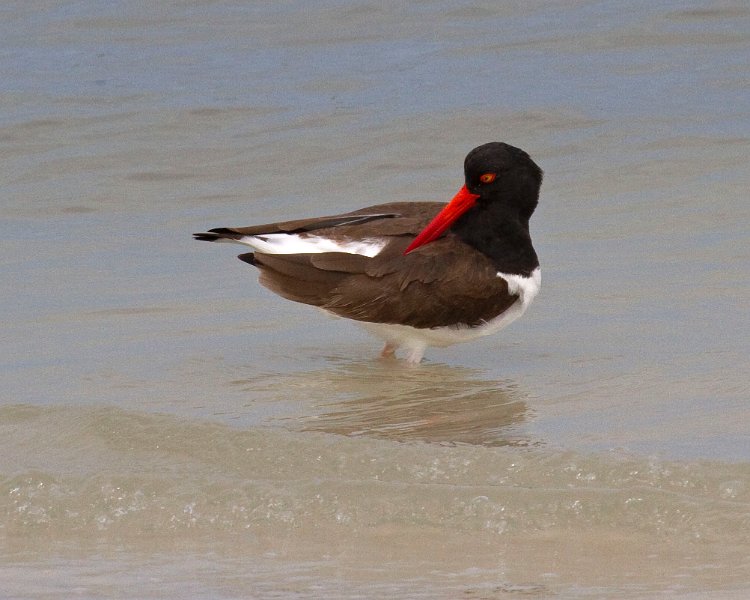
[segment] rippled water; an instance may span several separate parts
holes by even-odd
[[[178,597],[192,586],[208,595],[331,595],[339,597],[393,593],[419,597],[453,597],[457,594],[500,597],[517,589],[543,598],[554,593],[589,595],[597,588],[632,592],[692,590],[697,584],[746,590],[750,536],[750,467],[746,464],[668,462],[614,452],[598,455],[505,447],[400,443],[368,436],[350,438],[306,431],[298,435],[272,428],[233,428],[220,424],[106,408],[16,407],[1,410],[5,453],[0,464],[7,476],[0,487],[7,574],[17,595],[50,588],[61,595],[78,586],[94,598],[101,586],[118,589],[131,579],[125,574],[137,570],[135,597],[159,596],[165,581]],[[69,579],[69,584],[40,582],[28,563]],[[423,422],[410,431],[416,433],[428,426]]]
[[[499,6],[469,2],[279,4],[200,2],[158,5],[147,3],[6,3],[0,10],[0,173],[3,294],[0,357],[0,596],[11,598],[588,598],[745,598],[750,592],[749,228],[750,74],[750,10],[741,3],[567,3]],[[531,229],[544,271],[542,292],[524,318],[499,335],[465,346],[431,350],[418,370],[374,360],[379,343],[349,324],[280,300],[258,286],[251,268],[234,259],[233,248],[193,243],[192,231],[343,211],[389,200],[448,200],[460,184],[462,158],[471,147],[495,138],[525,148],[545,170],[545,183]]]

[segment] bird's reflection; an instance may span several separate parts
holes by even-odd
[[[368,436],[400,441],[418,441],[448,444],[466,444],[490,446],[531,444],[520,428],[529,413],[522,393],[513,382],[482,379],[481,372],[465,368],[438,364],[427,364],[413,369],[396,361],[372,361],[354,362],[349,359],[329,358],[329,368],[286,376],[283,388],[293,393],[303,392],[306,400],[297,406],[301,414],[289,415],[277,419],[286,427],[304,431],[316,431],[352,436]]]

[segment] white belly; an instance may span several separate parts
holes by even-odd
[[[497,275],[507,281],[510,293],[518,295],[518,300],[502,314],[493,319],[475,327],[461,326],[453,326],[429,328],[417,328],[405,325],[364,322],[357,322],[372,334],[392,345],[402,347],[407,350],[409,362],[420,362],[426,347],[442,347],[465,342],[497,332],[521,316],[526,310],[538,293],[541,285],[541,271],[537,267],[529,277],[501,273]]]

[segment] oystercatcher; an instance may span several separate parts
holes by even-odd
[[[252,247],[254,252],[239,255],[241,260],[260,269],[260,283],[283,298],[319,307],[331,314],[354,320],[385,341],[382,357],[392,356],[401,347],[409,363],[420,363],[427,346],[446,346],[494,333],[521,316],[540,290],[541,277],[539,263],[529,232],[529,220],[537,205],[543,173],[525,151],[504,143],[490,142],[469,151],[464,163],[465,183],[448,205],[432,202],[400,202],[377,205],[344,214],[239,228],[218,228],[194,235],[197,240],[240,243]]]

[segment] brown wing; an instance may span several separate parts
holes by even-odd
[[[311,233],[335,239],[366,239],[372,237],[407,235],[414,236],[425,227],[444,205],[436,202],[425,202],[413,203],[403,202],[377,205],[344,214],[237,228],[217,228],[205,233],[194,233],[196,239],[207,241],[216,241],[223,238],[236,239],[249,235],[260,235],[274,233]]]
[[[449,235],[404,256],[403,252],[412,239],[408,237],[395,237],[380,254],[372,258],[353,254],[333,253],[288,255],[258,253],[240,257],[261,268],[260,282],[273,291],[288,299],[318,306],[343,317],[361,321],[404,324],[419,328],[459,325],[476,326],[501,314],[517,300],[518,296],[509,294],[506,281],[497,276],[495,267],[485,256],[467,246],[457,238]]]

